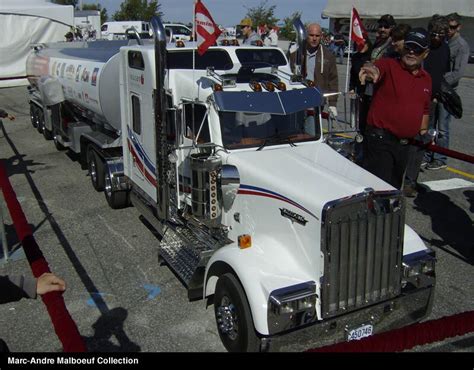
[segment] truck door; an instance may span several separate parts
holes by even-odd
[[[128,51],[126,74],[124,77],[125,98],[129,109],[125,112],[127,125],[125,133],[127,144],[124,148],[124,158],[127,176],[131,179],[134,186],[143,195],[147,195],[150,200],[156,201],[156,187],[155,142],[152,90],[152,86],[148,86],[148,82],[145,78],[146,68],[140,51]]]

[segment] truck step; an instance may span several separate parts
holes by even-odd
[[[182,279],[185,284],[189,287],[193,278],[199,267],[204,267],[212,254],[214,249],[213,245],[208,243],[187,227],[177,227],[175,228],[168,228],[160,244],[160,255],[168,264],[177,275]]]

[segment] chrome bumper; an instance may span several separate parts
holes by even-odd
[[[372,324],[374,328],[374,335],[383,332],[402,327],[420,321],[431,313],[434,295],[434,286],[411,292],[390,300],[343,315],[315,323],[308,326],[285,333],[261,338],[261,351],[268,351],[298,352],[342,342],[347,340],[348,331],[367,324]]]

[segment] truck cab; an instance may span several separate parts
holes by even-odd
[[[197,47],[192,43],[168,44],[162,56],[157,57],[152,46],[122,48],[121,100],[126,103],[122,113],[122,131],[128,135],[124,145],[124,173],[130,184],[132,201],[164,235],[160,245],[159,257],[173,269],[186,285],[190,299],[206,298],[213,303],[219,334],[226,348],[231,351],[251,351],[285,347],[287,334],[309,332],[328,342],[356,339],[400,325],[398,314],[391,314],[400,306],[411,306],[401,320],[406,324],[425,317],[430,311],[434,282],[434,255],[404,221],[404,200],[400,192],[350,161],[328,145],[322,131],[320,109],[324,104],[324,94],[309,81],[294,79],[284,53],[277,48],[213,46],[201,57],[192,51]],[[157,59],[165,64],[161,88],[155,74]],[[137,71],[129,57],[138,53],[141,61]],[[153,103],[161,90],[162,112]],[[331,336],[323,335],[331,326],[340,329],[331,331]],[[156,116],[163,117],[162,123],[151,122]],[[420,268],[421,281],[413,277]],[[156,222],[162,214],[166,221]]]

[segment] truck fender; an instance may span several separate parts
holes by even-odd
[[[256,246],[242,250],[234,243],[226,246],[216,251],[206,266],[203,297],[208,297],[214,294],[218,278],[223,274],[230,272],[234,274],[242,285],[248,300],[256,331],[263,335],[269,335],[267,316],[268,299],[271,292],[276,289],[311,280],[309,276],[299,267],[294,258],[288,253],[288,249],[271,239],[271,253],[262,253],[262,249]],[[273,267],[280,265],[282,260],[286,261],[284,266],[285,274],[277,270]]]

